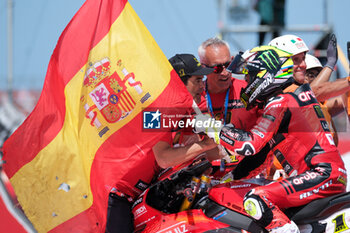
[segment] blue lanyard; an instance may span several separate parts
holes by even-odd
[[[206,85],[206,97],[207,107],[210,112],[211,116],[215,118],[212,105],[212,102],[208,91],[207,84]],[[225,126],[226,122],[226,118],[228,109],[228,104],[230,88],[229,87],[226,93],[224,105],[224,114],[223,123]]]

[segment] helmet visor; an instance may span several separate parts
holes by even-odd
[[[235,74],[248,74],[248,70],[246,68],[247,62],[245,61],[247,60],[242,57],[243,52],[238,52],[240,53],[236,55],[233,60],[227,68],[226,67],[227,71],[228,71]]]

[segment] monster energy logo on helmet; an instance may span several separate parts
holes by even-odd
[[[244,69],[247,70],[250,80],[246,88],[241,90],[241,100],[248,110],[259,103],[263,104],[267,99],[277,91],[281,90],[292,83],[292,77],[291,72],[292,66],[289,62],[287,67],[282,67],[290,58],[291,54],[271,46],[260,46],[249,51]]]
[[[279,70],[280,66],[279,62],[279,58],[278,54],[273,52],[275,50],[269,50],[262,52],[258,57],[258,59],[262,59],[261,60],[266,67],[268,71],[275,73]]]

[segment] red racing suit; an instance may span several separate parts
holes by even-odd
[[[258,152],[268,143],[272,151],[283,167],[289,178],[284,179],[255,189],[253,194],[259,196],[266,204],[268,208],[273,209],[271,205],[274,205],[282,209],[306,204],[315,199],[321,198],[346,191],[346,171],[341,157],[334,143],[331,132],[320,107],[315,97],[308,84],[304,84],[297,89],[294,93],[287,93],[278,95],[269,100],[264,109],[262,115],[257,121],[256,125],[249,131],[228,127],[224,127],[220,134],[220,142],[224,147],[241,155],[246,156],[252,155]]]

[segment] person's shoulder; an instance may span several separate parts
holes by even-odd
[[[293,83],[294,84],[292,84],[284,89],[283,92],[286,93],[292,93],[297,89],[299,88],[299,85],[297,85]]]
[[[201,94],[200,103],[197,103],[198,105],[199,106],[203,104],[206,104],[206,96],[205,98],[206,92],[202,92]]]
[[[232,83],[233,91],[236,90],[240,92],[243,87],[244,89],[247,85],[247,82],[244,80],[232,77],[231,79]]]
[[[245,87],[247,84],[247,82],[245,80],[233,77],[231,78],[232,84],[236,85],[240,85]]]
[[[273,97],[269,99],[265,107],[276,106],[284,105],[285,103],[290,101],[291,97],[292,96],[287,93],[280,93],[282,94],[278,94],[278,95]]]
[[[199,108],[202,112],[207,110],[207,104],[205,96],[205,92],[204,91],[201,95],[200,103],[197,103],[197,104]]]

